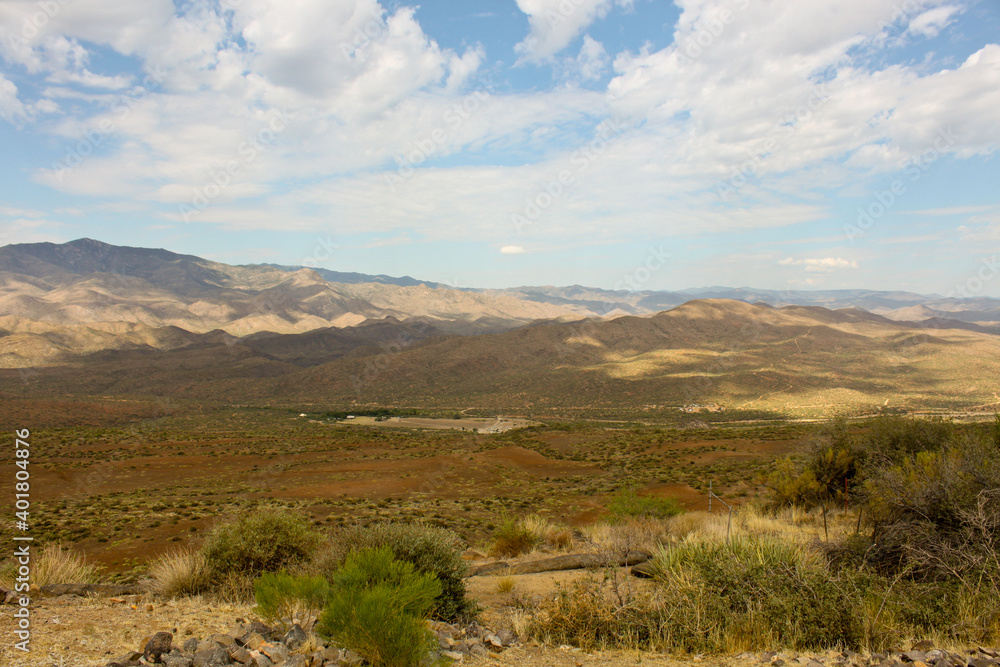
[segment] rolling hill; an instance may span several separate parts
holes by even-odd
[[[591,414],[602,411],[658,414],[693,404],[719,403],[729,410],[760,410],[793,415],[824,415],[889,407],[963,409],[1000,402],[1000,336],[966,330],[913,327],[858,309],[831,310],[813,306],[774,307],[728,300],[695,300],[653,316],[538,324],[505,332],[472,336],[443,335],[402,322],[370,322],[358,328],[376,327],[352,342],[336,331],[235,338],[219,332],[201,335],[198,341],[173,350],[125,350],[100,352],[64,366],[34,370],[29,377],[15,371],[0,371],[0,390],[19,396],[79,395],[162,396],[176,398],[336,410],[356,406],[412,406],[539,415]]]

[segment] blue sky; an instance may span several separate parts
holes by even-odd
[[[419,277],[460,286],[499,287],[543,283],[663,289],[718,285],[787,289],[872,288],[970,296],[1000,296],[1000,168],[1000,3],[947,0],[841,0],[821,5],[792,0],[546,0],[444,1],[239,0],[201,1],[7,0],[0,10],[0,243],[70,240],[86,236],[117,244],[166,248],[230,263],[270,262]]]

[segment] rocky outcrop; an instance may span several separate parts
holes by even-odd
[[[296,624],[285,630],[270,627],[257,621],[248,623],[238,620],[238,626],[229,634],[218,634],[202,639],[192,637],[180,642],[170,632],[159,631],[144,640],[140,650],[130,652],[108,663],[105,667],[142,667],[150,665],[163,665],[167,667],[357,667],[364,663],[362,657],[350,650],[330,644]],[[428,622],[438,642],[437,658],[461,660],[467,657],[484,657],[517,643],[517,638],[508,630],[494,632],[477,624],[455,625],[438,622]]]
[[[469,570],[468,577],[502,573],[507,574],[526,574],[555,571],[582,569],[591,569],[612,566],[634,566],[649,560],[649,554],[636,551],[632,551],[622,558],[616,559],[599,554],[572,554],[521,563],[510,563],[503,561],[488,563]]]

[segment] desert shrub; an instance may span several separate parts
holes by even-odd
[[[567,527],[557,525],[539,514],[530,514],[521,518],[519,522],[522,527],[530,533],[534,534],[539,543],[555,549],[569,549],[573,543],[573,531]]]
[[[643,649],[665,648],[668,643],[664,635],[668,630],[670,612],[652,596],[644,596],[631,591],[616,595],[610,580],[589,578],[577,582],[570,588],[560,588],[555,596],[544,601],[540,610],[529,621],[526,630],[529,635],[553,644],[572,644],[587,650],[614,648]]]
[[[321,576],[291,575],[286,572],[265,573],[254,582],[254,592],[257,605],[256,609],[266,622],[287,625],[294,619],[300,619],[302,626],[309,630],[330,597],[330,583]]]
[[[787,457],[776,463],[774,470],[765,477],[764,484],[769,491],[768,506],[772,508],[778,508],[795,506],[808,507],[816,504],[820,495],[821,485],[812,470],[808,468],[800,470],[792,459]]]
[[[503,517],[500,524],[492,535],[489,551],[490,556],[502,558],[507,557],[513,557],[530,552],[538,546],[542,540],[538,535],[519,521],[510,517]]]
[[[432,574],[441,584],[441,591],[435,602],[433,616],[443,621],[452,622],[469,620],[478,613],[478,606],[467,597],[464,577],[468,566],[462,558],[461,540],[453,533],[445,529],[425,525],[384,522],[368,526],[353,526],[339,531],[332,536],[325,551],[317,561],[314,572],[328,577],[343,564],[350,552],[387,546],[396,559],[412,564],[418,573]]]
[[[621,489],[611,498],[607,505],[608,511],[617,519],[621,519],[642,517],[658,519],[665,519],[682,513],[683,509],[677,500],[669,497],[663,498],[643,495],[639,495],[634,487],[629,486]]]
[[[349,554],[342,567],[331,575],[332,586],[329,601],[317,625],[318,632],[357,652],[370,664],[392,667],[410,667],[426,660],[435,645],[434,637],[424,622],[435,606],[435,601],[441,591],[441,585],[433,575],[418,573],[413,564],[395,559],[391,548],[384,546],[377,549],[366,549]]]
[[[33,556],[31,564],[31,583],[41,586],[52,584],[81,584],[96,583],[99,577],[97,568],[87,562],[83,555],[71,549],[58,544],[49,544]],[[16,573],[16,567],[11,571]]]
[[[200,552],[188,550],[181,550],[158,557],[150,567],[145,585],[150,592],[170,597],[190,596],[207,592],[210,586],[210,580],[204,557]]]
[[[862,595],[858,583],[845,576],[832,577],[822,559],[791,543],[765,538],[742,538],[727,544],[689,540],[663,551],[656,560],[657,584],[651,593],[642,593],[616,585],[589,580],[557,595],[536,619],[531,631],[539,637],[589,648],[613,647],[664,650],[686,653],[749,651],[777,647],[816,649],[838,646],[860,647],[865,642],[865,627],[856,610]]]
[[[680,612],[671,642],[681,649],[692,651],[720,651],[737,646],[744,649],[759,648],[772,641],[791,648],[805,649],[835,646],[860,646],[863,640],[863,629],[854,610],[857,600],[853,583],[833,577],[821,558],[798,545],[778,539],[742,537],[727,544],[688,541],[663,551],[656,561],[664,601]],[[712,628],[719,634],[713,639]]]
[[[251,581],[264,572],[274,572],[301,565],[311,559],[317,551],[321,539],[319,534],[304,517],[293,512],[270,508],[260,508],[233,521],[217,525],[206,538],[201,550],[210,576],[216,581],[227,581],[233,586],[239,581]]]
[[[905,571],[920,579],[944,580],[953,577],[969,582],[985,580],[994,587],[1000,585],[1000,448],[989,438],[969,435],[952,441],[937,451],[923,450],[892,464],[875,468],[864,485],[866,526],[871,530],[866,563],[889,575]]]

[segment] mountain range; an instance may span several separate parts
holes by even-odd
[[[806,413],[890,406],[958,408],[1000,402],[1000,299],[952,299],[901,292],[855,290],[788,292],[722,287],[663,292],[626,292],[576,286],[465,290],[419,280],[264,264],[233,266],[164,250],[120,247],[82,238],[71,243],[10,245],[0,248],[0,367],[0,390],[16,395],[170,395],[201,400],[235,400],[278,405],[416,405],[535,412],[601,409],[658,410],[711,401],[735,409]]]

